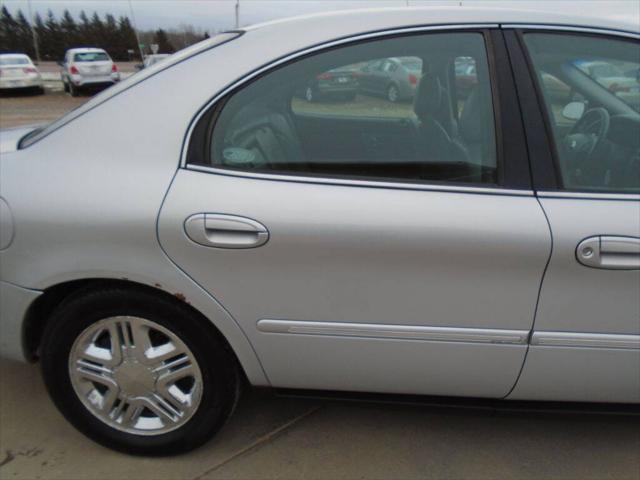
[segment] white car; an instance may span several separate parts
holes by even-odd
[[[40,73],[29,57],[24,54],[0,54],[0,90],[32,89],[40,93],[44,93],[43,81]]]
[[[65,91],[69,92],[73,96],[77,96],[81,90],[94,90],[108,87],[120,81],[120,74],[116,65],[105,50],[96,48],[77,48],[68,50],[65,54],[64,59],[60,64],[62,68],[61,76]]]
[[[174,454],[198,446],[220,428],[233,410],[243,384],[275,388],[412,394],[525,400],[640,403],[640,112],[573,66],[575,60],[593,56],[634,69],[640,66],[640,26],[632,19],[605,19],[526,11],[453,7],[379,9],[334,13],[269,23],[219,35],[182,51],[111,88],[49,125],[2,132],[0,158],[0,355],[24,361],[39,360],[50,397],[70,422],[98,442],[131,453]],[[377,59],[417,57],[423,66],[412,105],[359,94],[349,102],[307,102],[298,94],[311,80]],[[577,93],[563,104],[541,82],[543,71],[558,78]],[[456,80],[455,64],[461,60],[475,65],[473,84]]]
[[[615,94],[626,102],[633,105],[638,110],[640,110],[640,71],[636,68],[631,71],[631,75],[623,73],[620,67],[607,62],[599,61],[575,61],[574,65],[605,88]]]

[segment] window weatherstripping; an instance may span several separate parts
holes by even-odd
[[[535,194],[542,198],[573,199],[609,200],[620,201],[640,201],[640,194],[632,193],[609,193],[595,192],[591,193],[585,192],[559,191],[540,191]]]
[[[403,182],[396,182],[371,180],[346,179],[322,177],[310,177],[280,174],[270,174],[236,171],[232,171],[228,169],[188,164],[184,169],[220,175],[253,179],[327,185],[369,188],[376,188],[429,191],[474,194],[514,196],[534,196],[534,190],[524,190],[503,188],[479,187],[451,185],[444,185],[433,183]]]
[[[501,29],[514,29],[531,30],[544,31],[544,30],[570,33],[575,32],[589,33],[622,37],[636,39],[640,39],[640,33],[620,30],[602,29],[596,28],[580,27],[556,25],[534,24],[502,24]]]

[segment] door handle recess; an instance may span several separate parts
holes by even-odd
[[[184,227],[187,236],[193,241],[204,246],[221,248],[238,249],[255,248],[265,244],[269,238],[269,233],[265,226],[254,220],[243,217],[221,214],[199,213],[191,216],[185,220]]]
[[[578,244],[576,251],[576,258],[582,264],[589,267],[605,269],[628,270],[640,269],[640,238],[620,236],[609,236],[602,235],[587,238]]]

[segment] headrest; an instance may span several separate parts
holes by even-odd
[[[425,119],[429,114],[434,114],[440,109],[444,96],[443,89],[437,76],[432,73],[428,73],[423,75],[419,83],[414,99],[413,109],[416,115],[419,119]]]

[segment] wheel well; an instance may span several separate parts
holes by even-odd
[[[44,330],[55,309],[68,299],[83,292],[88,292],[106,288],[118,288],[144,290],[159,297],[163,297],[173,302],[178,302],[190,309],[211,327],[222,339],[237,364],[238,370],[245,379],[247,379],[234,351],[222,333],[199,311],[184,301],[184,296],[177,294],[173,295],[157,288],[128,280],[108,279],[85,279],[66,282],[52,286],[44,290],[43,294],[38,297],[28,309],[23,326],[23,350],[27,358],[33,362],[38,360],[40,347]]]

